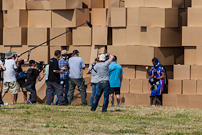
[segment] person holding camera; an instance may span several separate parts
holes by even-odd
[[[11,92],[11,95],[12,105],[17,102],[15,99],[15,98],[20,90],[19,83],[18,85],[16,77],[15,73],[16,69],[17,71],[17,66],[15,62],[15,57],[13,52],[9,51],[7,51],[5,55],[5,65],[4,65],[6,69],[3,73],[4,73],[4,79],[3,88],[2,97],[3,99],[6,93],[7,93],[10,88]]]
[[[109,91],[111,101],[111,105],[112,107],[116,106],[114,104],[114,93],[115,93],[117,100],[117,107],[121,106],[120,105],[120,90],[121,84],[123,77],[123,73],[122,66],[117,63],[117,58],[118,57],[114,56],[114,60],[113,58],[112,62],[109,67],[110,77],[110,93]]]
[[[104,92],[104,99],[103,103],[102,112],[106,112],[107,110],[108,105],[109,101],[109,96],[110,86],[109,82],[110,78],[109,66],[112,61],[114,58],[114,56],[109,54],[107,56],[109,56],[109,58],[110,59],[106,60],[106,55],[105,54],[101,54],[99,58],[99,63],[96,64],[95,67],[94,67],[97,72],[98,76],[97,92],[96,93],[91,110],[91,111],[95,111],[98,105],[99,100],[103,92]]]
[[[60,73],[64,73],[64,70],[68,68],[66,66],[61,68],[61,69],[59,68],[58,59],[59,59],[61,55],[61,51],[60,50],[56,50],[54,54],[54,57],[50,60],[49,65],[49,73],[47,82],[46,99],[46,104],[51,105],[51,104],[53,101],[54,96],[54,92],[56,92],[58,99],[59,105],[65,105],[65,101],[63,95],[63,89],[61,84],[60,83]]]
[[[94,105],[93,104],[94,96],[95,96],[97,87],[96,87],[98,82],[97,78],[98,80],[97,76],[98,77],[97,71],[94,69],[95,65],[100,61],[98,60],[100,59],[96,58],[94,63],[91,65],[89,67],[86,73],[87,74],[91,74],[91,79],[92,93],[90,99],[90,106]]]
[[[158,59],[157,58],[153,58],[152,60],[153,66],[152,65],[150,72],[149,69],[150,68],[146,67],[147,72],[150,76],[150,78],[150,82],[154,83],[156,83],[151,86],[151,92],[152,106],[155,107],[156,105],[157,97],[161,95],[164,89],[165,81],[165,70]],[[153,81],[151,81],[151,80],[155,80]]]
[[[85,80],[83,78],[81,71],[81,69],[85,69],[85,65],[83,59],[81,57],[77,57],[79,56],[79,52],[78,50],[74,50],[72,56],[69,60],[70,75],[69,76],[69,89],[67,97],[68,101],[68,105],[70,105],[73,98],[75,88],[77,85],[79,92],[80,90],[82,105],[85,106],[87,105],[86,97],[86,93]]]
[[[25,87],[25,81],[26,77],[27,77],[25,72],[23,72],[23,70],[21,66],[24,64],[26,63],[24,62],[29,62],[29,59],[31,51],[29,50],[28,54],[27,59],[22,60],[24,59],[21,58],[20,60],[18,57],[20,57],[21,54],[19,54],[15,51],[13,52],[15,56],[15,58],[17,58],[19,59],[16,59],[16,62],[18,66],[16,71],[16,75],[17,81],[23,93],[24,101],[24,103],[27,103],[27,91]],[[15,98],[17,99],[15,99],[17,102],[18,95],[17,93],[17,96]]]
[[[35,85],[36,84],[36,80],[40,81],[44,78],[45,74],[44,72],[42,78],[39,74],[40,72],[39,70],[35,68],[36,64],[37,63],[33,60],[30,60],[29,63],[30,68],[28,69],[27,74],[26,90],[30,92],[30,96],[27,102],[27,104],[32,104],[37,102],[37,97]]]

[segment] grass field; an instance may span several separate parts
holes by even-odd
[[[2,107],[0,109],[0,134],[66,134],[169,134],[173,134],[177,135],[186,134],[202,134],[202,111],[198,109],[194,109],[172,108],[159,106],[154,108],[152,107],[142,107],[138,106],[134,107],[109,107],[107,113],[101,113],[101,107],[98,108],[96,112],[91,112],[89,106],[84,107],[80,106],[48,106],[44,104],[29,105],[21,104],[17,104],[12,106]]]

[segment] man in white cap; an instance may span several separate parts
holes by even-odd
[[[110,54],[104,55],[106,54],[101,54],[99,58],[99,63],[96,64],[94,68],[97,72],[98,76],[97,79],[98,77],[98,82],[96,92],[95,98],[93,102],[93,104],[91,110],[91,111],[95,111],[98,105],[99,100],[103,92],[104,92],[104,99],[103,103],[102,112],[106,112],[107,110],[108,105],[109,101],[109,96],[110,86],[109,82],[110,78],[109,66],[112,61],[114,57],[114,56]],[[109,56],[109,58],[106,62],[106,56]]]
[[[15,70],[17,70],[17,68],[14,58],[15,60],[14,55],[14,53],[10,51],[7,51],[5,55],[6,60],[5,61],[5,66],[6,70],[4,72],[4,82],[3,86],[2,99],[5,95],[7,91],[8,93],[9,88],[11,91],[11,96],[12,104],[16,103],[15,98],[20,90],[19,85],[17,82],[16,76],[15,74]]]

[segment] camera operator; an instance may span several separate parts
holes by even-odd
[[[160,96],[162,94],[164,87],[165,81],[164,77],[165,79],[165,71],[159,60],[157,58],[153,58],[152,60],[153,66],[152,65],[150,72],[148,67],[146,67],[146,69],[147,71],[150,76],[150,80],[152,78],[153,80],[157,79],[156,86],[157,87],[153,87],[152,85],[151,92],[152,106],[155,107],[156,105],[157,96]]]
[[[12,104],[16,103],[15,97],[16,97],[18,92],[20,91],[19,84],[18,85],[16,77],[15,72],[17,69],[17,67],[15,61],[14,53],[10,51],[7,51],[5,55],[6,60],[5,61],[5,66],[6,70],[4,72],[4,82],[3,86],[2,99],[8,91],[10,88],[11,92],[11,96]]]
[[[96,64],[95,67],[94,67],[97,72],[98,76],[97,92],[96,93],[91,110],[91,111],[95,111],[98,105],[99,100],[103,92],[104,92],[104,99],[103,103],[102,112],[106,112],[107,110],[108,105],[109,101],[109,96],[110,86],[109,81],[110,79],[109,66],[112,61],[114,57],[113,55],[108,54],[109,56],[109,58],[106,62],[106,56],[105,54],[101,54],[99,58],[99,63]]]
[[[65,105],[65,101],[63,95],[63,89],[61,84],[60,83],[60,73],[64,73],[63,69],[64,70],[68,68],[66,67],[61,67],[63,68],[59,69],[58,59],[59,59],[61,55],[61,51],[60,50],[56,50],[54,54],[54,57],[50,60],[49,65],[49,72],[47,84],[46,97],[46,104],[51,105],[51,104],[53,101],[54,96],[54,92],[56,92],[59,102],[59,105]]]
[[[65,69],[63,75],[61,72],[60,75],[60,82],[62,85],[63,89],[63,93],[65,94],[64,96],[66,104],[67,104],[67,96],[69,85],[68,86],[69,71],[68,69]],[[67,58],[68,54],[69,53],[65,50],[61,50],[63,51],[61,53],[62,57],[59,61],[58,59],[59,68],[61,69],[63,67],[69,67],[69,63]],[[59,104],[58,103],[58,98],[56,97],[54,104],[55,105]]]
[[[15,58],[17,58],[19,59],[16,59],[16,62],[18,66],[16,71],[16,75],[17,81],[23,93],[24,101],[24,103],[27,103],[27,91],[25,87],[25,85],[26,73],[24,72],[23,71],[21,66],[26,62],[29,62],[29,59],[31,51],[28,52],[28,54],[27,59],[24,59],[24,61],[21,57],[20,59],[18,57],[21,55],[19,54],[18,53],[14,51],[13,54],[14,52]],[[15,99],[17,102],[18,95],[17,93],[17,96],[15,98],[17,99]]]
[[[30,68],[28,69],[27,74],[26,90],[30,92],[30,96],[27,102],[27,104],[32,104],[37,102],[37,98],[35,86],[36,82],[36,80],[37,78],[39,82],[40,81],[44,78],[45,74],[44,72],[42,77],[38,74],[41,72],[37,69],[35,69],[36,63],[34,60],[30,60],[29,63]]]
[[[90,106],[92,106],[95,94],[96,94],[96,88],[97,90],[96,84],[97,86],[98,80],[97,81],[98,77],[97,79],[98,76],[97,71],[94,69],[95,65],[100,61],[98,60],[100,59],[96,58],[94,63],[91,65],[89,67],[86,74],[91,74],[91,79],[92,93],[90,99]]]
[[[79,52],[78,50],[74,50],[72,56],[69,60],[70,75],[69,76],[69,89],[67,98],[68,100],[68,105],[70,105],[73,98],[74,91],[76,86],[78,86],[79,92],[80,90],[82,105],[85,106],[87,105],[86,96],[85,80],[83,78],[81,71],[81,69],[85,69],[85,65],[83,59],[81,57],[77,57],[79,56]]]

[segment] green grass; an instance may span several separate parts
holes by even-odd
[[[89,106],[84,107],[80,106],[48,106],[44,104],[29,105],[23,104],[17,104],[12,106],[2,107],[0,109],[0,128],[1,126],[0,134],[66,134],[130,134],[154,134],[175,135],[194,134],[198,135],[202,134],[201,128],[202,126],[202,111],[198,109],[193,109],[175,108],[165,107],[159,106],[154,108],[152,107],[143,107],[139,106],[131,107],[109,107],[107,113],[102,113],[100,106],[95,112],[91,112]]]

